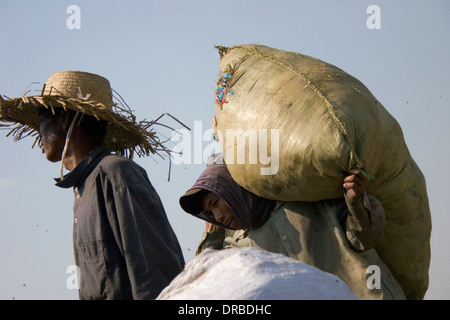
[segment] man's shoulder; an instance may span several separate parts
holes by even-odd
[[[144,169],[131,159],[115,154],[106,154],[99,163],[98,167],[104,172],[109,174],[114,173],[136,171],[140,173],[145,173]]]
[[[133,160],[117,154],[112,153],[108,153],[102,158],[101,163],[104,164],[118,165],[125,164],[131,164],[129,163],[135,164],[135,162]]]
[[[272,215],[282,212],[288,215],[296,214],[311,215],[318,215],[319,213],[323,213],[331,211],[334,212],[347,212],[347,206],[344,197],[339,198],[327,199],[315,201],[296,201],[278,202]]]

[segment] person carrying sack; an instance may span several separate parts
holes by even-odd
[[[343,198],[311,202],[294,201],[286,202],[268,199],[258,196],[243,188],[234,181],[221,156],[213,156],[208,161],[207,167],[194,184],[179,200],[180,204],[184,211],[206,221],[206,231],[203,235],[196,254],[201,253],[205,248],[222,249],[241,247],[256,247],[275,253],[279,253],[311,265],[337,276],[351,288],[359,299],[406,299],[402,289],[374,249],[383,238],[385,219],[383,207],[376,198],[367,194],[365,190],[367,179],[358,169],[352,169],[347,177],[343,178]]]

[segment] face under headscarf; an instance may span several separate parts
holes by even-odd
[[[226,228],[231,228],[228,226],[224,226],[214,220],[212,216],[204,211],[202,204],[202,199],[206,193],[204,190],[212,192],[222,198],[228,206],[243,229],[253,229],[262,225],[268,218],[271,211],[275,208],[276,201],[260,197],[243,188],[234,181],[225,164],[210,164],[202,173],[195,183],[180,199],[180,206],[187,212],[197,217],[217,225],[220,225]]]

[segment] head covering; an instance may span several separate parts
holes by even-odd
[[[199,218],[220,226],[227,228],[231,226],[225,226],[215,221],[211,215],[205,212],[202,206],[202,199],[207,191],[214,193],[223,199],[228,206],[243,229],[253,229],[262,225],[267,219],[274,208],[276,201],[260,197],[243,188],[234,181],[225,164],[218,161],[214,161],[208,164],[206,169],[202,173],[195,183],[180,199],[180,206],[187,212]]]
[[[73,110],[78,113],[108,121],[107,132],[104,142],[110,150],[119,154],[131,157],[136,153],[140,156],[146,156],[160,151],[169,152],[159,141],[154,131],[148,129],[156,122],[141,121],[137,123],[131,111],[122,99],[119,103],[113,102],[113,91],[108,80],[98,75],[79,71],[59,71],[52,74],[44,84],[40,95],[34,96],[24,96],[17,98],[9,98],[5,101],[0,95],[0,127],[13,127],[7,136],[12,135],[16,141],[30,135],[36,137],[33,147],[40,139],[39,134],[40,120],[38,110],[41,106],[48,109],[60,108]]]

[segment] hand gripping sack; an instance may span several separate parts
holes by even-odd
[[[422,299],[428,287],[428,272],[430,260],[430,248],[431,218],[424,176],[411,156],[398,123],[364,85],[358,80],[337,67],[314,58],[297,53],[284,51],[260,45],[242,45],[229,48],[218,47],[221,58],[216,94],[217,136],[220,142],[226,163],[235,181],[248,190],[263,197],[287,201],[315,201],[343,196],[342,183],[343,179],[351,168],[357,166],[371,177],[366,191],[378,198],[383,205],[386,213],[386,227],[384,240],[377,250],[404,290],[406,297],[410,299]]]

